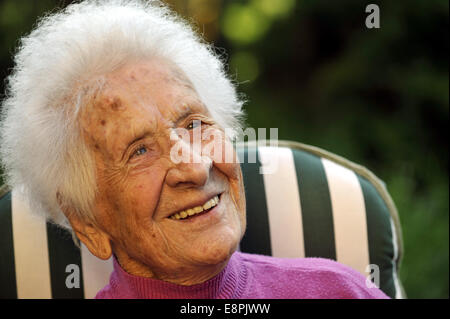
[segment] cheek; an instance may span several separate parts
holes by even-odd
[[[217,167],[222,170],[225,174],[231,178],[235,179],[239,178],[239,170],[240,172],[239,161],[237,155],[232,144],[224,134],[222,131],[216,129],[207,131],[206,133],[209,138],[203,143],[202,148],[202,155],[205,156],[210,157]]]
[[[153,168],[144,171],[127,182],[129,184],[125,193],[121,195],[126,199],[126,211],[134,211],[138,222],[143,218],[150,218],[153,216],[158,204],[162,189],[164,180],[165,172],[163,169]]]
[[[225,175],[229,183],[230,189],[230,196],[241,215],[245,217],[245,193],[243,181],[243,177],[240,165],[235,151],[232,144],[228,140],[223,138],[219,146],[216,142],[216,147],[220,147],[222,151],[221,152],[221,156],[211,156],[215,167]]]
[[[227,178],[231,189],[230,190],[234,200],[239,207],[245,206],[245,197],[242,174],[238,158],[232,143],[227,138],[222,131],[216,129],[213,133],[212,129],[208,134],[211,138],[203,144],[202,153],[203,156],[207,156],[211,158],[215,167],[224,174]]]
[[[97,215],[99,221],[110,234],[115,234],[116,236],[120,233],[126,232],[130,229],[137,229],[145,224],[147,227],[151,220],[158,204],[165,174],[163,169],[157,168],[148,168],[135,174],[129,174],[127,178],[120,179],[120,181],[116,180],[117,183],[108,183],[104,185],[101,199],[97,203]]]

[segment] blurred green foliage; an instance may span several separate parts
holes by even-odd
[[[378,1],[270,0],[227,1],[213,0],[168,0],[179,13],[198,25],[198,30],[219,48],[225,48],[228,55],[229,71],[240,84],[239,88],[247,97],[248,125],[254,127],[278,127],[280,139],[296,140],[324,148],[366,166],[385,181],[399,211],[403,230],[405,253],[400,275],[409,298],[448,298],[449,266],[448,138],[447,131],[449,104],[448,51],[448,30],[449,2],[445,0]],[[19,37],[30,31],[37,18],[47,11],[67,5],[70,1],[42,0],[2,0],[0,5],[0,76],[5,79],[12,65],[12,56]],[[366,29],[364,22],[366,17],[365,6],[370,3],[378,3],[381,13],[381,29]]]

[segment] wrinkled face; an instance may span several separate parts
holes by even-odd
[[[80,116],[82,131],[89,148],[93,151],[97,167],[98,195],[95,202],[95,216],[99,229],[109,237],[114,252],[123,268],[131,273],[146,275],[173,282],[186,282],[195,281],[195,276],[207,269],[222,268],[237,246],[245,230],[245,202],[241,171],[238,163],[223,163],[224,152],[211,152],[206,157],[202,152],[210,143],[228,150],[233,147],[225,136],[223,130],[214,120],[188,80],[178,68],[163,60],[155,59],[149,61],[129,64],[106,76],[106,86],[83,110]],[[201,121],[201,131],[215,134],[215,139],[200,141],[200,147],[192,149],[192,141],[171,140],[171,132],[177,128],[184,128],[193,133],[193,120]],[[171,148],[177,143],[192,161],[175,164],[171,159]],[[185,219],[176,217],[198,211],[205,205],[216,204],[213,208]]]

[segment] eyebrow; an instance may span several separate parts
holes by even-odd
[[[199,113],[203,113],[203,112],[202,108],[206,109],[206,108],[202,103],[197,100],[195,100],[191,102],[193,103],[186,103],[186,109],[185,109],[179,113],[181,114],[175,119],[174,124],[175,126],[185,119],[189,116],[193,114]]]
[[[180,114],[174,122],[175,126],[179,124],[179,123],[185,119],[190,115],[194,113],[190,106],[188,109],[187,109]]]

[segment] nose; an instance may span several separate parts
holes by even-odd
[[[186,188],[193,187],[200,187],[206,184],[207,180],[208,180],[210,171],[212,167],[212,161],[209,157],[203,156],[194,150],[189,147],[189,145],[186,145],[185,152],[189,152],[189,161],[182,161],[171,168],[169,170],[166,177],[166,182],[168,186],[173,187],[182,187]]]

